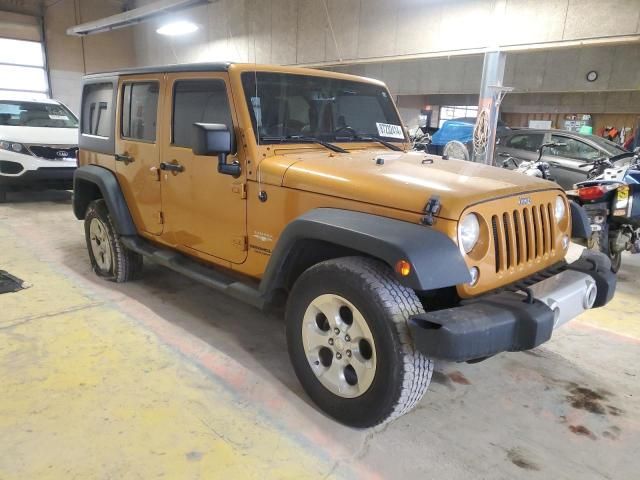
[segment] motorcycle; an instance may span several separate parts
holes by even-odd
[[[576,184],[573,190],[567,192],[568,196],[584,207],[590,220],[592,232],[592,236],[587,242],[587,248],[598,250],[608,255],[611,260],[611,270],[616,273],[621,266],[622,252],[640,253],[640,155],[636,152],[627,164],[617,164],[616,157],[599,159],[589,164],[580,165],[583,167],[591,165],[587,180]]]
[[[428,152],[428,146],[431,142],[431,135],[427,132],[423,132],[422,128],[417,128],[415,132],[410,132],[410,138],[412,145],[413,150]]]
[[[565,146],[567,144],[555,142],[550,142],[541,145],[538,150],[538,158],[534,161],[521,160],[511,156],[503,160],[502,164],[503,168],[508,168],[513,167],[512,170],[522,173],[526,175],[553,181],[551,176],[549,163],[542,161],[542,157],[544,148]]]

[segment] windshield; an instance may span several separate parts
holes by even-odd
[[[404,130],[389,94],[384,86],[361,82],[316,76],[263,72],[246,72],[241,75],[244,91],[257,139],[261,143],[273,143],[283,139],[289,139],[295,143],[296,137],[316,138],[326,141],[351,141],[360,138],[379,138],[389,141],[404,142],[405,138]]]
[[[0,126],[42,127],[61,128],[78,128],[78,120],[72,112],[62,105],[46,103],[23,101],[0,101]]]
[[[592,135],[594,136],[590,136],[590,139],[611,156],[616,156],[631,153],[626,150],[617,144],[606,139],[598,136]]]

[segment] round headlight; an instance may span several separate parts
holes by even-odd
[[[458,229],[458,234],[460,243],[465,253],[469,253],[474,247],[479,239],[480,231],[480,227],[478,219],[476,215],[471,212],[460,221]]]
[[[566,213],[566,208],[564,200],[561,196],[557,196],[555,203],[555,212],[554,210],[556,222],[560,223],[563,220]]]

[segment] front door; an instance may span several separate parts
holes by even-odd
[[[602,156],[599,150],[579,140],[560,134],[553,134],[550,141],[556,143],[563,145],[549,147],[545,149],[543,159],[549,163],[552,177],[559,185],[565,189],[572,189],[574,184],[583,181],[587,179],[587,174],[591,167],[590,165],[593,161]]]
[[[166,123],[166,130],[163,135],[162,160],[165,164],[161,173],[163,211],[165,224],[164,237],[179,249],[202,258],[209,256],[235,263],[242,263],[246,257],[246,204],[244,167],[242,175],[237,178],[217,172],[217,156],[194,156],[192,148],[193,123],[225,123],[233,132],[237,123],[233,102],[226,74],[207,73],[167,74],[166,97],[171,99],[165,107],[166,116],[171,119]],[[233,162],[238,156],[230,155],[226,162]]]
[[[160,183],[157,169],[159,162],[158,130],[157,126],[161,124],[159,115],[161,111],[162,98],[159,94],[164,85],[161,74],[127,77],[119,82],[119,106],[116,125],[116,174],[134,221],[139,230],[156,236],[162,232],[161,201]]]

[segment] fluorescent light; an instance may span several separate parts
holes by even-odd
[[[170,36],[177,36],[192,33],[198,30],[198,26],[191,22],[187,21],[178,21],[169,23],[162,26],[155,31],[159,34]]]

